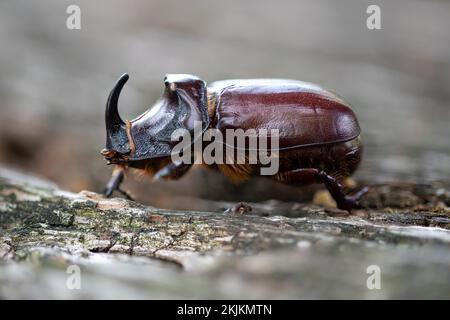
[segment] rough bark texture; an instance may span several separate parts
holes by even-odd
[[[367,209],[355,211],[352,215],[317,205],[271,201],[251,204],[252,211],[243,213],[222,213],[220,208],[233,206],[229,203],[210,203],[219,212],[179,212],[157,209],[119,198],[107,199],[93,192],[69,193],[48,182],[2,168],[0,172],[0,298],[365,298],[450,298],[450,190],[443,184],[418,185],[402,183],[372,186],[363,203]],[[69,265],[78,265],[81,271],[81,289],[70,290],[66,283],[72,281]],[[371,265],[380,267],[381,289],[368,289],[367,280],[373,273]]]

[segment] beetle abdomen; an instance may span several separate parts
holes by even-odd
[[[280,149],[291,148],[349,141],[356,138],[360,133],[360,128],[355,115],[348,104],[334,94],[316,85],[300,81],[271,79],[253,79],[251,80],[231,80],[215,82],[208,89],[215,99],[215,114],[213,122],[215,127],[225,134],[225,129],[267,129],[270,134],[270,129],[279,129],[279,143]]]

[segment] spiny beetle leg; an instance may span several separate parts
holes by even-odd
[[[103,193],[106,197],[110,198],[115,190],[116,190],[126,197],[129,201],[134,199],[126,192],[120,188],[120,186],[124,179],[124,174],[125,170],[121,167],[116,167],[118,168],[115,168],[112,175],[110,179],[106,185],[104,190]]]
[[[106,185],[103,192],[106,197],[111,197],[113,191],[118,189],[124,178],[124,174],[123,170],[114,170],[110,179]]]
[[[342,185],[333,177],[329,175],[324,171],[320,171],[318,174],[318,181],[324,183],[327,189],[330,193],[336,202],[337,206],[339,209],[348,211],[350,214],[352,209],[359,207],[359,203],[358,202],[361,197],[368,191],[368,188],[364,188],[352,196],[348,196],[344,194]]]
[[[155,173],[153,177],[153,181],[155,182],[161,179],[162,178],[168,177],[177,178],[182,176],[191,166],[191,164],[188,164],[171,162]]]
[[[333,198],[336,202],[338,208],[350,212],[353,208],[357,207],[359,198],[367,192],[367,187],[352,196],[346,196],[343,191],[343,188],[339,182],[333,177],[324,172],[314,168],[304,168],[282,173],[277,179],[285,183],[292,184],[308,185],[315,183],[323,183]]]

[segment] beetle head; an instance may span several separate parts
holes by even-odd
[[[106,106],[105,119],[107,135],[106,148],[102,150],[102,154],[109,163],[120,164],[154,158],[170,156],[172,149],[177,142],[171,140],[171,134],[177,129],[185,129],[193,135],[195,121],[202,122],[202,129],[205,130],[209,124],[209,118],[207,113],[206,90],[206,83],[194,75],[172,74],[165,77],[165,89],[161,98],[148,110],[130,122],[125,123],[121,118],[118,111],[118,100],[120,92],[129,77],[125,73],[117,82],[110,94]]]

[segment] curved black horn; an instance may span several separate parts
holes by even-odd
[[[125,125],[124,121],[121,118],[118,111],[118,99],[121,91],[124,85],[127,81],[129,79],[129,75],[125,73],[121,76],[112,90],[108,98],[106,106],[105,118],[106,126],[107,130],[111,130],[115,131],[120,127]]]

